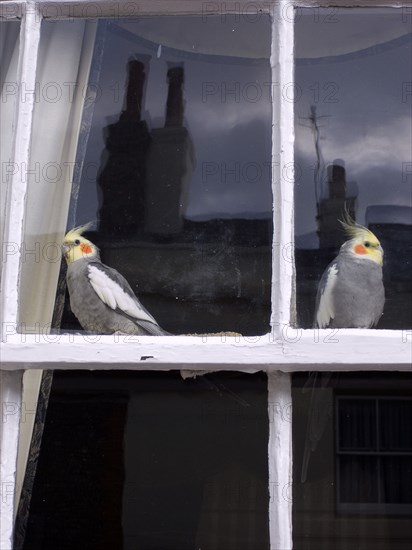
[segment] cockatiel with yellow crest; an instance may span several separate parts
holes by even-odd
[[[90,241],[82,236],[92,225],[88,224],[73,229],[66,234],[62,246],[62,250],[68,266],[66,278],[70,297],[70,304],[71,308],[84,330],[100,334],[122,333],[140,335],[164,335],[169,334],[161,328],[149,312],[142,306],[125,278],[116,270],[105,265],[101,262],[98,248]]]
[[[320,328],[371,328],[377,324],[383,312],[385,297],[382,269],[384,252],[377,237],[368,229],[358,224],[346,213],[345,218],[341,223],[345,231],[350,238],[341,247],[338,255],[326,269],[319,284],[316,302],[315,325]]]
[[[377,237],[368,229],[358,224],[345,211],[344,220],[340,222],[349,238],[341,247],[338,255],[327,267],[318,286],[315,315],[315,325],[319,328],[371,328],[377,324],[383,312],[385,297],[382,268],[384,252]],[[307,385],[312,381],[312,387],[301,473],[301,481],[306,482],[311,453],[315,451],[324,431],[330,416],[330,395],[326,389],[333,373],[328,372],[316,373],[310,375]]]

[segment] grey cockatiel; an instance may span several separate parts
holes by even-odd
[[[111,334],[116,332],[140,335],[164,335],[168,333],[161,328],[149,312],[142,306],[124,277],[114,269],[107,266],[101,262],[98,248],[90,241],[81,235],[90,227],[86,225],[74,229],[68,232],[63,241],[62,250],[68,265],[66,278],[70,297],[71,308],[84,330],[101,334]]]
[[[382,314],[385,300],[382,271],[383,257],[383,250],[376,236],[368,229],[355,223],[347,216],[345,221],[341,222],[350,239],[343,244],[338,255],[324,272],[318,288],[316,304],[315,325],[320,328],[369,328],[377,324]]]
[[[341,224],[350,238],[341,247],[338,255],[327,267],[318,286],[315,315],[315,326],[319,328],[371,328],[377,324],[383,312],[385,298],[382,269],[383,259],[383,250],[378,239],[369,229],[355,223],[347,213]],[[304,391],[312,385],[307,425],[304,455],[302,463],[301,482],[306,481],[309,462],[311,456],[323,434],[332,412],[331,405],[330,392],[327,388],[332,375],[328,372],[312,373]]]

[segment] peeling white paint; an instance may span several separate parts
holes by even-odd
[[[12,550],[12,543],[15,505],[16,479],[16,468],[17,452],[21,406],[21,395],[23,371],[18,371],[10,372],[0,371],[0,394],[1,412],[2,416],[0,426],[0,515],[1,519],[0,526],[0,546],[1,550]]]
[[[248,372],[281,370],[287,372],[307,370],[396,370],[411,371],[412,347],[412,331],[345,329],[302,330],[284,326],[280,336],[272,334],[250,338],[246,337],[194,336],[150,336],[66,334],[19,334],[9,335],[2,349],[3,368],[13,370],[18,368],[75,369],[130,369],[143,370],[147,369],[162,370],[240,370]]]
[[[293,167],[294,153],[294,117],[293,96],[285,100],[281,91],[287,87],[293,89],[294,75],[294,33],[293,10],[288,17],[286,13],[291,3],[283,0],[275,6],[272,21],[272,49],[271,53],[272,81],[279,84],[271,87],[275,95],[272,99],[272,140],[272,164],[273,168],[272,181],[274,208],[273,261],[272,276],[272,325],[275,331],[279,331],[279,326],[290,324],[291,318],[292,296],[292,284],[294,273],[294,267],[293,258],[285,257],[284,252],[294,241],[294,219],[293,212],[294,184],[293,179],[284,176],[291,172],[288,167]]]
[[[16,102],[15,127],[13,153],[13,159],[17,166],[28,166],[32,124],[32,118],[35,98],[34,96],[38,46],[40,37],[40,18],[34,3],[26,2],[26,14],[21,24],[17,81],[25,84],[25,90],[34,90],[26,93],[23,99],[20,94]],[[21,402],[22,370],[12,373],[2,373],[1,405],[3,411],[10,404],[15,409],[13,415],[9,415],[6,423],[2,422],[2,430],[0,443],[2,492],[6,486],[8,495],[1,495],[2,520],[0,526],[0,538],[2,550],[11,550],[12,544],[17,455]],[[27,183],[21,176],[22,171],[18,170],[12,177],[10,184],[10,199],[5,227],[5,242],[15,243],[17,247],[16,254],[8,256],[8,261],[3,264],[1,296],[2,341],[6,339],[5,328],[8,323],[17,323],[19,307],[20,252],[22,248],[24,229],[24,214],[27,189]]]
[[[288,374],[277,372],[268,375],[268,404],[269,426],[268,461],[269,475],[269,518],[270,546],[271,550],[292,550],[293,545],[292,538],[292,435],[291,379]]]

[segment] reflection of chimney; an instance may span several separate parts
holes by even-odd
[[[144,197],[147,153],[150,141],[150,135],[145,121],[141,119],[143,108],[143,101],[145,78],[145,63],[136,59],[130,59],[127,66],[127,83],[124,101],[124,107],[117,122],[109,125],[104,128],[105,149],[102,155],[101,170],[96,180],[102,191],[102,197],[99,215],[100,219],[100,230],[109,238],[136,236],[142,228],[144,213]]]
[[[123,112],[125,112],[131,115],[135,115],[140,121],[141,117],[143,97],[143,92],[145,79],[144,64],[136,59],[128,61],[128,81],[126,97],[126,107]]]
[[[175,67],[169,69],[167,74],[168,82],[168,94],[166,110],[166,114],[165,127],[174,126],[183,126],[184,105],[183,98],[183,90],[184,72],[183,67]]]
[[[145,230],[150,233],[165,236],[179,233],[183,228],[184,218],[194,167],[194,149],[188,130],[183,126],[184,116],[184,104],[183,93],[184,67],[174,67],[168,69],[168,94],[166,108],[165,127],[153,129],[151,135],[152,139],[148,157],[145,203]]]
[[[344,166],[333,164],[329,165],[327,171],[328,175],[329,195],[329,199],[344,199],[346,195],[346,172]]]
[[[328,185],[329,197],[321,199],[319,207],[318,232],[320,248],[335,247],[339,246],[346,240],[339,221],[342,217],[346,208],[353,219],[355,219],[355,208],[356,196],[347,198],[346,193],[347,188],[346,183],[346,173],[343,160],[337,158],[333,163],[327,167]]]

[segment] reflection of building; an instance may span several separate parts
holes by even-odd
[[[168,66],[168,89],[164,127],[149,130],[144,120],[145,75],[148,71],[139,54],[139,60],[133,59],[128,64],[127,88],[124,108],[116,122],[106,127],[106,145],[102,157],[102,166],[98,181],[101,191],[100,226],[96,233],[87,235],[100,248],[102,260],[125,276],[144,304],[159,322],[175,333],[199,333],[232,330],[247,335],[263,334],[269,332],[271,279],[271,246],[273,230],[271,218],[247,219],[241,214],[236,218],[197,221],[185,219],[185,210],[194,168],[194,147],[188,131],[184,126],[184,107],[183,88],[185,75],[183,66]],[[77,320],[70,316],[69,307],[67,302],[62,324],[65,328],[78,329]]]
[[[144,62],[134,59],[128,62],[128,81],[125,101],[126,105],[117,122],[106,127],[105,132],[106,147],[102,157],[102,169],[98,177],[98,183],[102,192],[102,202],[100,210],[100,229],[102,233],[110,237],[121,236],[129,237],[135,235],[141,227],[143,218],[146,163],[147,153],[150,140],[150,135],[145,121],[141,119],[143,101],[145,77]]]
[[[386,299],[384,313],[382,320],[385,328],[412,328],[412,208],[407,206],[387,205],[374,205],[367,208],[365,218],[367,227],[378,236],[384,250],[384,280]]]
[[[103,154],[102,163],[103,167],[97,180],[102,191],[102,205],[100,209],[100,229],[105,235],[113,237],[117,236],[132,237],[142,233],[144,227],[146,232],[164,235],[174,234],[182,231],[185,212],[194,163],[194,148],[187,129],[183,126],[184,110],[183,92],[184,72],[182,67],[171,67],[168,72],[168,93],[165,126],[154,130],[150,134],[145,121],[141,120],[145,79],[144,62],[134,59],[128,62],[128,79],[125,106],[117,122],[106,127],[105,132],[106,149]]]
[[[183,92],[184,72],[183,67],[174,67],[169,69],[167,76],[169,84],[165,124],[164,128],[154,129],[151,134],[152,140],[148,156],[145,207],[145,230],[150,233],[168,235],[181,232],[183,228],[184,217],[193,170],[194,162],[194,148],[188,130],[183,126],[184,108]]]
[[[346,174],[343,161],[338,159],[332,164],[327,167],[328,185],[329,194],[328,198],[324,198],[320,201],[319,208],[318,231],[320,248],[335,247],[343,243],[345,239],[339,220],[342,219],[345,207],[353,219],[355,219],[355,209],[356,195],[352,196],[347,196]]]

